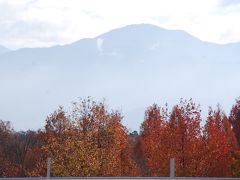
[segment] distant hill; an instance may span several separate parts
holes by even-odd
[[[145,108],[155,102],[162,105],[166,102],[175,103],[182,97],[187,98],[191,97],[202,105],[206,110],[208,105],[214,105],[219,101],[225,108],[230,108],[236,97],[240,95],[239,79],[240,75],[240,43],[220,45],[202,41],[183,31],[177,30],[169,30],[147,24],[138,24],[116,29],[91,39],[83,39],[68,45],[45,48],[28,48],[2,53],[0,47],[0,80],[1,84],[0,93],[0,118],[13,121],[15,126],[21,129],[36,128],[43,124],[46,115],[50,113],[59,105],[68,105],[78,97],[92,96],[98,99],[106,98],[107,102],[111,107],[120,109],[126,115],[124,121],[132,130],[136,130],[142,121]]]

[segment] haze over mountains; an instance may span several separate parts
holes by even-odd
[[[201,41],[183,31],[163,29],[159,27],[147,24],[131,25],[122,28],[116,29],[92,39],[83,39],[68,45],[45,48],[29,48],[12,51],[0,46],[0,119],[12,121],[16,129],[38,128],[42,126],[47,115],[52,112],[60,105],[69,106],[71,101],[76,101],[78,97],[92,96],[97,99],[105,98],[110,108],[116,108],[122,111],[125,117],[124,121],[127,126],[133,130],[138,130],[139,126],[142,121],[145,108],[154,103],[164,105],[166,101],[171,105],[178,102],[181,97],[188,98],[192,97],[197,102],[201,104],[203,111],[207,110],[208,105],[215,105],[219,102],[226,109],[230,109],[236,97],[240,96],[240,86],[239,82],[240,72],[240,43],[220,45]]]

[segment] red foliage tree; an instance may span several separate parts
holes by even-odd
[[[175,158],[176,166],[176,176],[198,176],[200,170],[199,161],[202,155],[200,151],[201,143],[201,134],[200,121],[201,121],[199,105],[195,104],[190,98],[190,101],[186,101],[181,100],[179,104],[173,107],[169,120],[167,124],[168,140],[168,148],[170,155],[170,157]]]
[[[203,176],[214,177],[230,177],[231,175],[231,171],[230,167],[232,163],[232,153],[233,153],[236,146],[233,133],[232,134],[230,123],[227,117],[223,111],[218,107],[219,108],[215,111],[210,108],[209,113],[206,124],[204,128],[204,138],[205,150],[206,154],[204,160],[204,172]]]
[[[145,119],[141,127],[141,139],[140,137],[141,147],[146,163],[147,175],[152,176],[169,176],[169,164],[170,158],[175,158],[176,166],[176,176],[197,176],[199,172],[199,166],[198,162],[202,155],[199,151],[201,144],[200,111],[198,106],[190,100],[191,101],[185,101],[181,100],[179,104],[175,106],[170,114],[166,110],[162,110],[156,105],[151,106],[146,112]]]
[[[237,139],[238,145],[239,147],[240,145],[240,98],[236,99],[236,101],[235,105],[233,105],[233,106],[230,113],[229,119],[232,125],[233,129],[234,132]]]
[[[144,121],[141,126],[140,149],[141,147],[143,157],[145,161],[146,170],[146,175],[149,176],[167,176],[167,168],[168,170],[167,164],[168,158],[167,158],[165,142],[167,140],[165,136],[166,123],[165,122],[160,109],[161,108],[154,104],[146,110],[145,114],[145,118]]]

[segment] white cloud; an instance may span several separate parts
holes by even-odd
[[[240,10],[238,5],[233,6],[237,1],[233,1],[229,5],[219,0],[181,0],[183,1],[175,0],[123,0],[119,1],[105,0],[98,1],[98,0],[41,0],[0,0],[0,44],[13,48],[27,47],[46,46],[69,43],[83,38],[94,37],[109,30],[130,24],[145,23],[149,23],[170,29],[182,29],[199,38],[205,41],[209,41],[217,43],[224,43],[240,41],[240,34],[238,33],[240,29],[239,20],[240,22]]]

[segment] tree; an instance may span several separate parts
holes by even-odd
[[[231,170],[233,178],[234,177],[238,177],[239,179],[240,175],[240,153],[239,149],[237,150],[233,153],[233,158],[232,156],[233,160],[231,166]]]
[[[15,177],[20,175],[21,173],[21,169],[19,165],[14,162],[14,149],[15,151],[14,142],[14,131],[10,123],[11,122],[0,120],[0,177]]]
[[[195,104],[192,100],[187,101],[181,100],[178,105],[174,106],[171,113],[169,113],[167,107],[161,110],[156,104],[148,108],[145,114],[145,119],[141,127],[141,136],[140,141],[141,147],[146,164],[147,174],[149,176],[169,176],[169,162],[171,158],[175,158],[176,165],[175,167],[177,176],[198,176],[200,171],[199,161],[200,161],[202,154],[199,150],[201,149],[202,142],[201,135],[200,120],[201,122],[199,106]]]
[[[149,176],[167,176],[167,171],[166,169],[168,158],[167,154],[164,154],[165,143],[167,137],[165,136],[165,132],[166,124],[163,117],[161,113],[160,107],[155,104],[151,106],[146,110],[145,115],[144,121],[141,126],[140,137],[140,149],[141,147],[143,157],[145,161],[146,175]]]
[[[231,128],[230,123],[227,117],[220,107],[218,107],[216,111],[212,110],[212,108],[210,108],[209,113],[206,124],[204,128],[204,135],[205,149],[206,153],[204,161],[204,172],[203,176],[214,177],[230,177],[231,175],[231,171],[230,167],[232,163],[232,155],[236,146],[235,144],[234,146],[234,137],[232,131],[231,133]]]
[[[168,121],[167,126],[167,133],[168,141],[167,145],[169,150],[169,157],[175,158],[175,162],[176,176],[180,176],[184,177],[189,176],[199,176],[200,167],[199,162],[202,156],[201,149],[202,142],[201,139],[201,129],[200,125],[201,119],[199,106],[190,99],[189,101],[181,99],[178,105],[174,106]]]
[[[52,161],[52,175],[55,176],[131,176],[136,175],[137,171],[136,163],[133,160],[131,156],[131,151],[128,137],[128,133],[125,127],[121,123],[122,117],[120,113],[116,111],[108,112],[104,103],[99,103],[94,101],[89,98],[73,104],[73,107],[70,113],[65,112],[61,107],[47,118],[45,128],[42,132],[43,142],[41,149],[44,155],[42,161],[39,161],[38,167],[44,167],[47,157],[51,157]],[[45,171],[40,168],[39,174]],[[33,172],[37,175],[36,171]]]
[[[235,105],[233,105],[231,110],[230,113],[229,119],[233,128],[233,132],[234,132],[237,139],[238,145],[239,147],[240,145],[240,96],[237,100],[236,98],[236,102]]]

